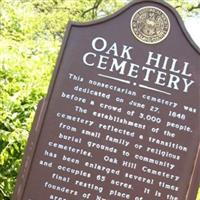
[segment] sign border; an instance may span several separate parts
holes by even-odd
[[[37,149],[38,142],[40,138],[43,127],[43,123],[45,119],[50,102],[53,92],[55,84],[57,80],[57,76],[62,62],[65,50],[67,46],[68,40],[70,36],[71,30],[74,27],[86,27],[95,25],[100,24],[113,19],[113,18],[117,17],[129,9],[133,6],[145,3],[153,3],[158,5],[163,6],[171,12],[175,17],[184,35],[191,46],[200,56],[200,49],[193,40],[189,34],[180,16],[176,10],[172,6],[167,3],[160,0],[138,0],[131,2],[113,14],[107,17],[97,20],[91,21],[93,22],[80,23],[69,21],[66,29],[62,44],[50,82],[46,97],[40,101],[35,117],[30,133],[30,138],[29,138],[26,146],[24,155],[22,161],[21,167],[19,172],[17,178],[14,191],[11,200],[22,200],[31,169],[31,166],[34,159],[35,153]],[[198,190],[199,181],[200,177],[200,170],[195,168],[195,166],[200,165],[200,154],[198,154],[200,151],[200,144],[196,154],[196,163],[194,160],[194,166],[193,170],[192,170],[190,183],[188,185],[188,190],[186,191],[185,200],[190,200],[196,198],[197,190],[195,194],[191,192],[191,188],[195,187]],[[31,144],[31,149],[29,148]],[[32,157],[29,155],[33,155]],[[200,125],[200,118],[199,123]]]

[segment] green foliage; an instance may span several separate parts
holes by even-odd
[[[64,33],[64,30],[68,20],[83,22],[105,16],[113,12],[123,5],[124,0],[33,0],[0,0],[0,200],[9,200],[12,193],[19,167],[35,112],[37,104],[41,98],[45,96],[48,85]]]
[[[176,8],[180,15],[184,18],[187,16],[191,16],[198,15],[200,14],[200,0],[166,0],[166,2],[167,2],[173,6],[175,8]]]
[[[37,104],[45,95],[60,46],[64,34],[64,30],[68,20],[79,21],[86,21],[106,15],[112,12],[121,5],[119,0],[108,0],[99,2],[95,0],[31,0],[4,0],[0,2],[0,94],[0,183],[0,200],[9,200],[12,193],[19,167],[33,119]]]
[[[199,188],[196,200],[200,200],[200,188]]]

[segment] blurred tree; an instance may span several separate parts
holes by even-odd
[[[184,12],[189,13],[187,12],[191,12],[195,13],[193,12],[199,13],[200,9],[200,1],[198,0],[166,0],[166,2],[170,3],[174,7],[180,12]]]
[[[55,63],[59,48],[63,37],[66,24],[70,20],[82,22],[98,18],[107,15],[122,6],[122,2],[119,0],[44,0],[0,0],[0,91],[0,180],[0,200],[9,200],[12,193],[16,178],[18,169],[20,165],[22,156],[37,104],[40,99],[45,95],[53,67]]]
[[[128,1],[122,0],[41,0],[0,0],[0,97],[0,188],[0,200],[9,200],[12,193],[16,178],[18,169],[20,165],[22,156],[37,104],[40,99],[45,96],[46,91],[52,71],[64,33],[65,26],[69,20],[83,22],[105,16],[113,12],[123,6]],[[184,10],[189,12],[197,13],[199,10],[199,1],[183,1],[167,0],[181,12]]]

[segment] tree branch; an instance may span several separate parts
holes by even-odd
[[[182,6],[179,5],[175,6],[175,9],[177,9],[181,7]]]
[[[94,16],[94,11],[98,9],[103,0],[96,0],[93,6],[93,7],[90,8],[83,12],[81,16],[83,17],[89,12],[93,11],[93,18]]]
[[[196,6],[191,6],[188,10],[189,12],[197,9],[200,9],[200,3]]]

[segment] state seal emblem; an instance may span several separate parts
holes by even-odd
[[[168,17],[165,12],[160,9],[156,7],[151,6],[147,6],[141,8],[134,13],[131,20],[131,29],[134,36],[140,41],[147,44],[154,44],[158,43],[162,41],[168,36],[170,29],[170,22]]]

